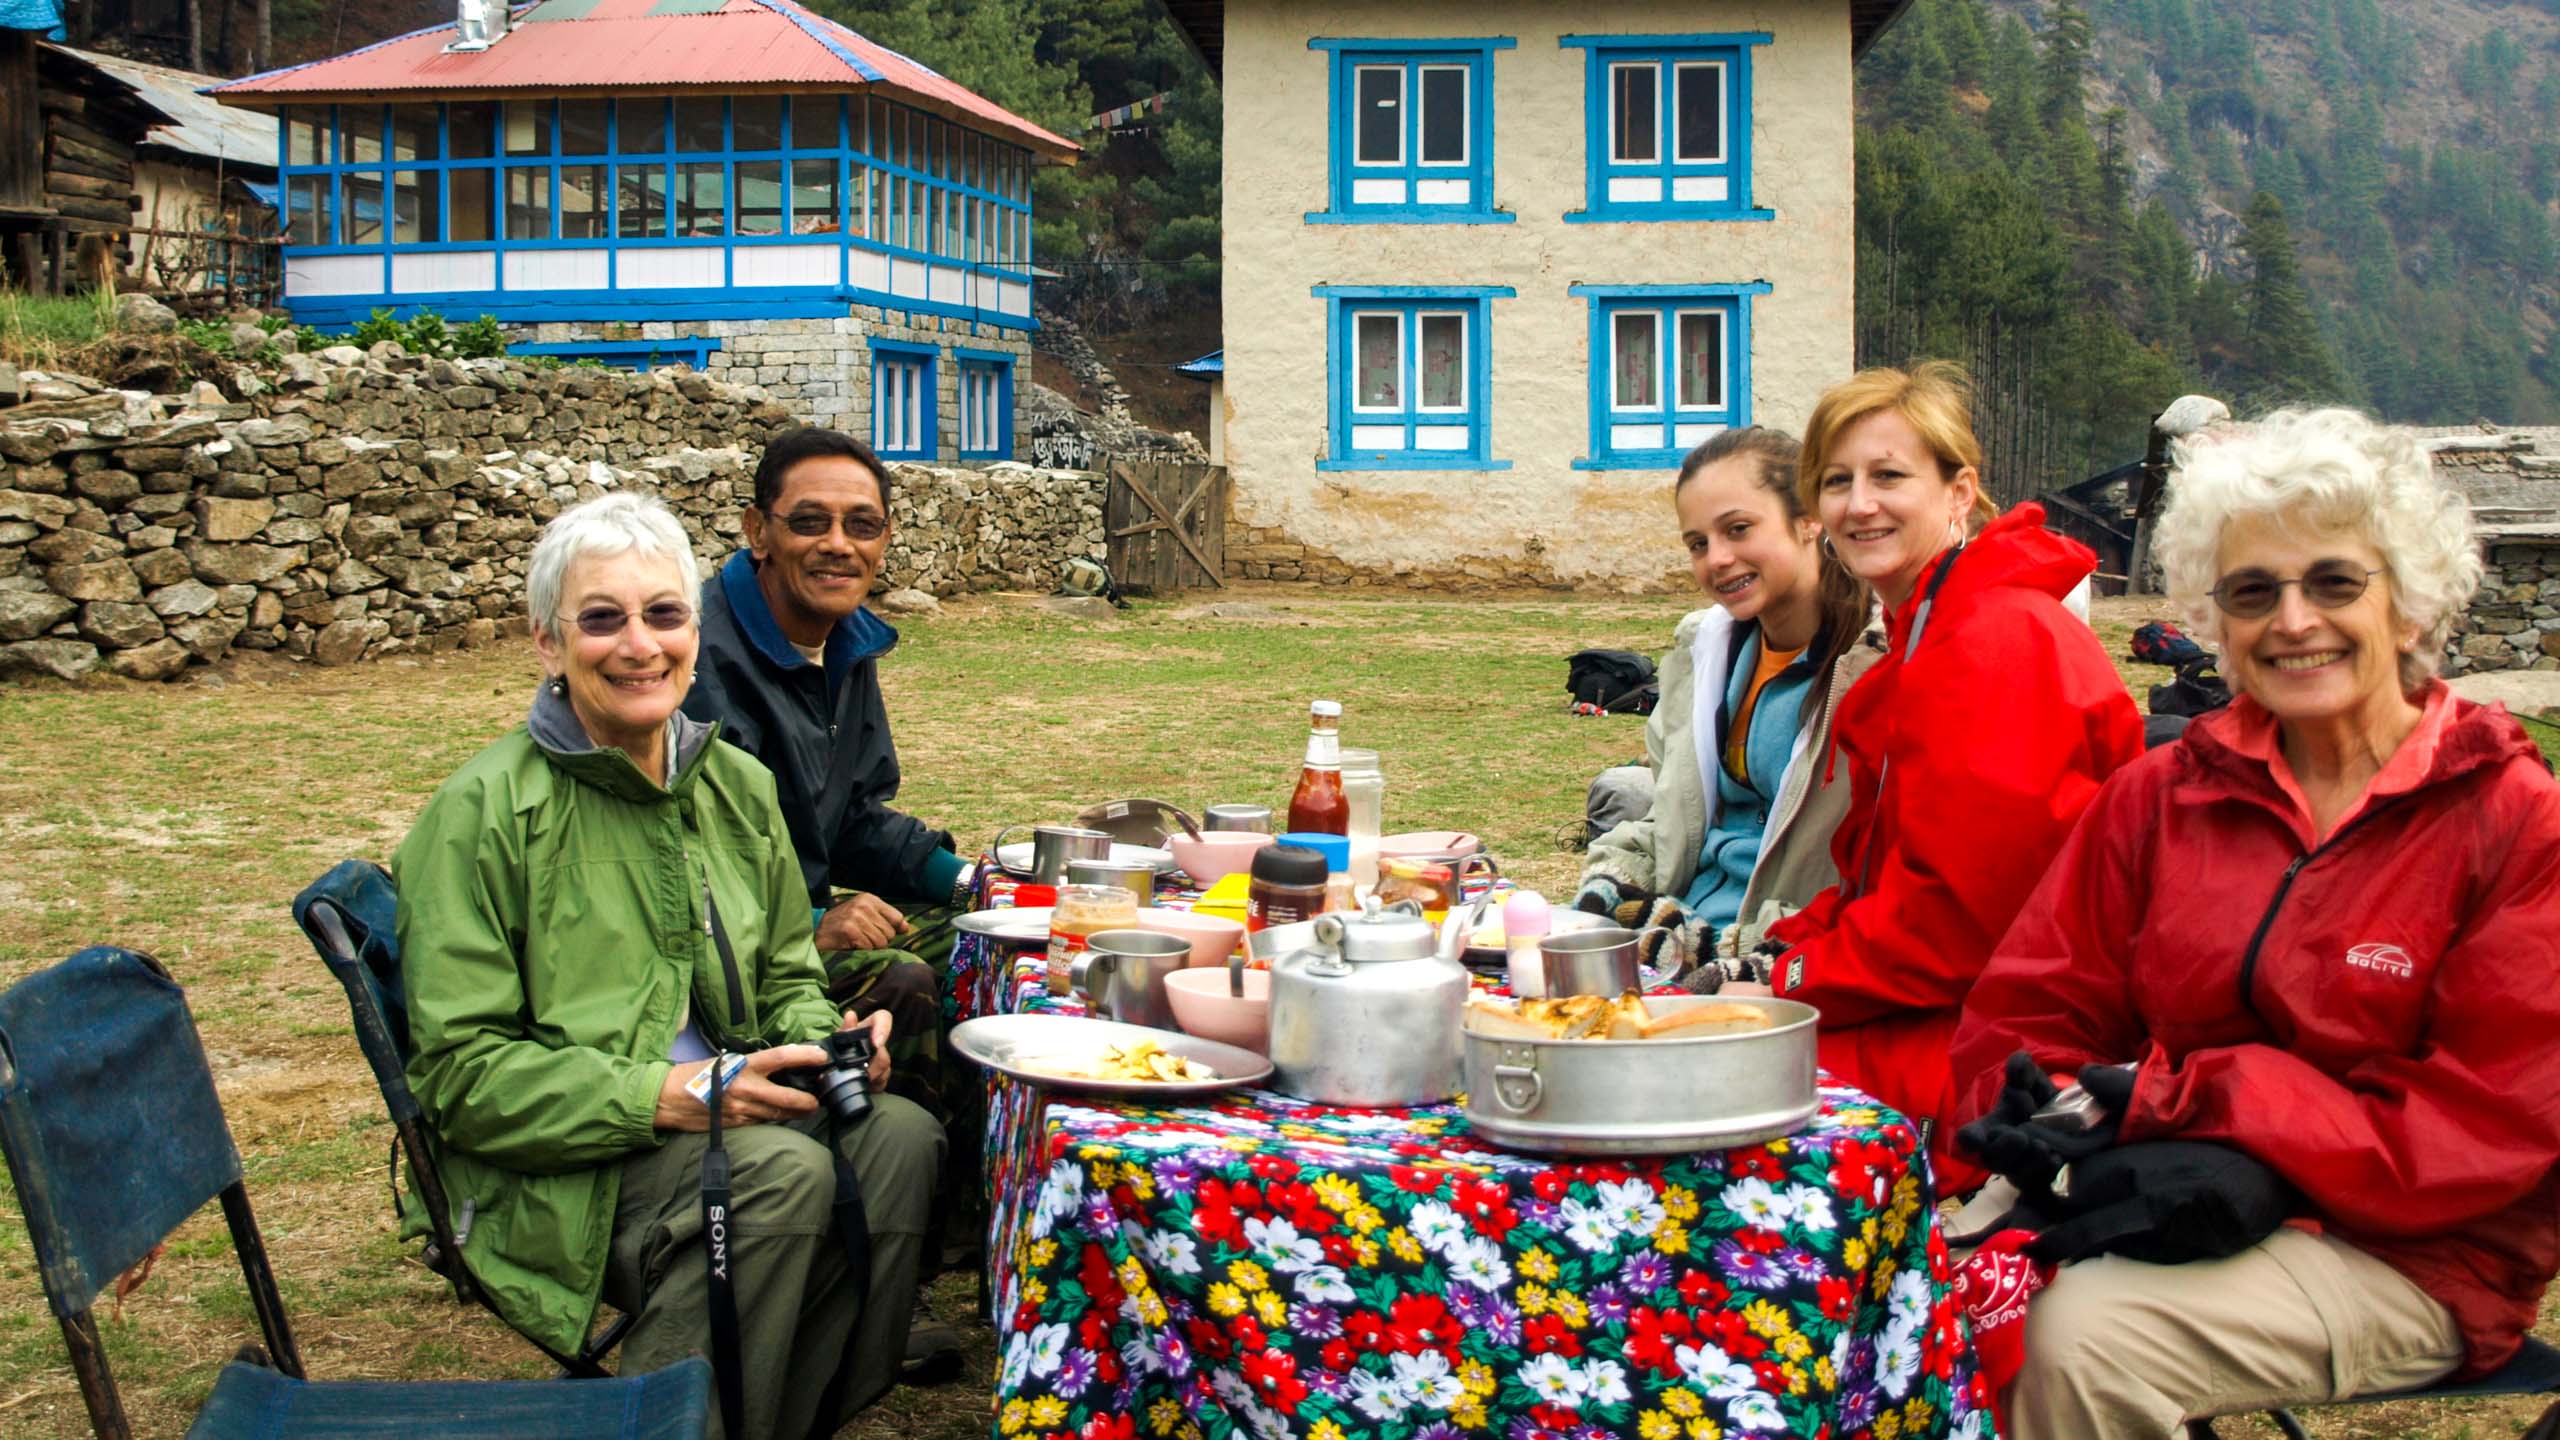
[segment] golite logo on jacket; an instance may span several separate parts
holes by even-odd
[[[2347,952],[2346,963],[2352,967],[2372,971],[2398,979],[2409,979],[2413,973],[2413,963],[2407,953],[2396,945],[2378,942],[2370,942],[2354,946]]]

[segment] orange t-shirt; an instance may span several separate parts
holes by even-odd
[[[1746,752],[1751,719],[1758,697],[1765,687],[1803,654],[1805,647],[1786,650],[1771,649],[1764,644],[1760,649],[1753,675],[1726,733],[1723,757],[1724,768],[1737,779],[1748,784]]]

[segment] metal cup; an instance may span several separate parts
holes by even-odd
[[[1156,871],[1154,865],[1143,862],[1119,862],[1108,859],[1072,858],[1065,862],[1066,882],[1074,884],[1115,885],[1129,890],[1142,908],[1154,906]]]
[[[1641,989],[1637,932],[1617,927],[1600,927],[1545,936],[1538,941],[1538,964],[1543,995],[1552,998],[1588,995],[1614,997],[1629,989]]]
[[[1206,808],[1203,817],[1203,830],[1208,831],[1235,831],[1253,833],[1272,833],[1272,812],[1270,806],[1255,804],[1215,804]]]
[[[1106,832],[1065,825],[1037,825],[1029,828],[1033,831],[1033,856],[1028,870],[1015,873],[1035,884],[1055,885],[1064,882],[1066,861],[1078,858],[1109,859],[1112,841]],[[990,850],[1000,854],[1005,837],[1024,827],[1011,825],[998,834]]]
[[[1188,966],[1191,945],[1183,937],[1151,931],[1123,929],[1098,932],[1087,938],[1086,948],[1075,957],[1072,968],[1072,986],[1097,1012],[1117,1021],[1163,1029],[1176,1029],[1164,977]]]

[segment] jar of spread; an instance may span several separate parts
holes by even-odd
[[[1085,949],[1090,935],[1107,930],[1135,927],[1139,908],[1133,893],[1122,885],[1069,884],[1058,887],[1055,907],[1052,912],[1046,962],[1046,981],[1049,994],[1063,996],[1073,992],[1072,980],[1075,957]]]
[[[1323,912],[1329,869],[1325,855],[1316,849],[1280,842],[1256,850],[1250,865],[1246,921],[1248,932],[1314,919]]]

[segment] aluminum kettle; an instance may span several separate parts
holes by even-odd
[[[1269,1051],[1275,1069],[1268,1088],[1320,1104],[1367,1107],[1410,1107],[1447,1100],[1461,1089],[1462,1019],[1470,979],[1454,953],[1436,943],[1432,926],[1409,904],[1380,908],[1373,899],[1360,914],[1328,914],[1306,923],[1292,948],[1271,956]]]

